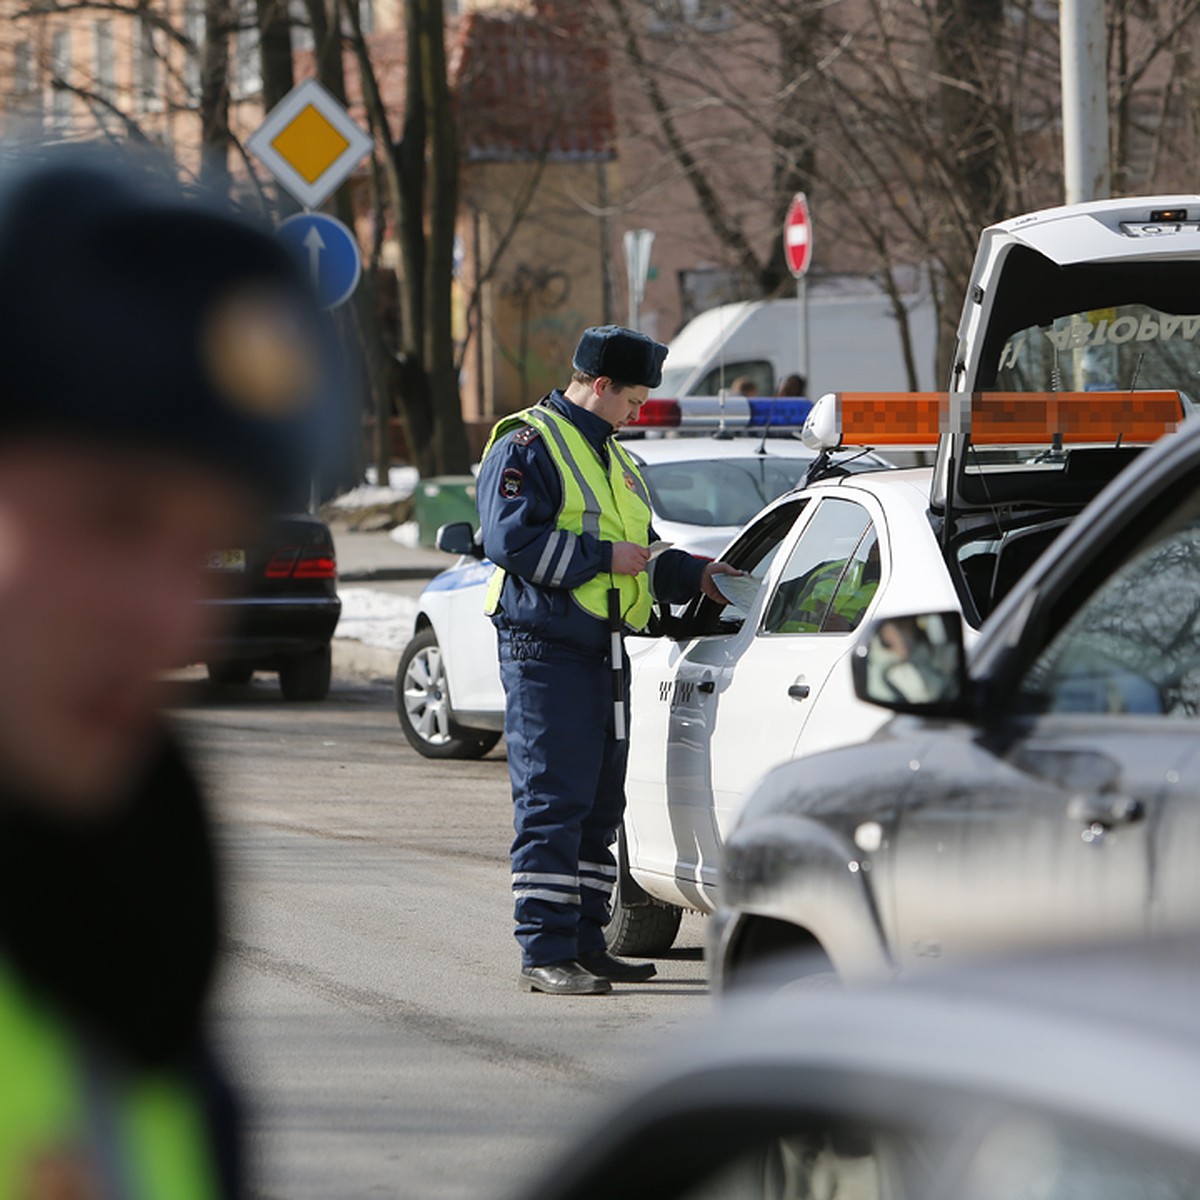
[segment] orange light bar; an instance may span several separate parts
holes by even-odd
[[[842,432],[842,445],[932,445],[938,442],[940,433],[948,429],[949,398],[946,393],[844,393],[837,393],[838,423]]]
[[[969,434],[974,445],[1049,444],[1059,434],[1063,443],[1150,443],[1177,428],[1185,413],[1177,391],[1142,391],[1134,392],[976,393],[970,397]],[[936,444],[941,434],[953,432],[966,433],[965,412],[945,393],[843,393],[836,394],[843,445],[915,446]]]
[[[1048,443],[1059,433],[1063,443],[1111,443],[1119,437],[1125,443],[1149,443],[1176,429],[1184,415],[1181,399],[1176,391],[1145,391],[1137,392],[1041,393],[985,393],[972,396],[970,435],[974,445]]]

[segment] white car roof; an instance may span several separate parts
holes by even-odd
[[[643,463],[676,462],[721,459],[758,457],[763,441],[761,433],[757,436],[714,437],[710,435],[620,439],[623,447],[638,461]],[[768,437],[765,443],[765,457],[793,458],[809,461],[815,454],[796,438]]]
[[[872,495],[883,505],[899,504],[924,511],[928,509],[932,467],[869,471],[837,478],[819,480],[803,491],[817,495],[840,489],[857,489]],[[773,502],[772,507],[803,490],[798,488]]]

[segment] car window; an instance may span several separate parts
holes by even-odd
[[[878,542],[868,513],[860,504],[841,499],[824,499],[794,547],[777,584],[762,627],[766,633],[794,633],[843,632],[856,626],[878,586]]]
[[[999,355],[996,391],[1121,391],[1137,389],[1191,390],[1200,365],[1200,316],[1167,312],[1144,303],[1126,303],[1104,308],[1062,314],[1047,322],[1017,329],[1008,337]]]
[[[1021,709],[1036,712],[1125,713],[1189,718],[1200,712],[1200,520],[1193,519],[1181,528],[1165,530],[1100,585],[1036,659],[1020,686]]]
[[[863,534],[849,562],[822,622],[821,632],[850,632],[857,629],[878,588],[880,580],[880,558],[879,541],[874,526],[870,525]]]
[[[782,503],[747,528],[724,555],[725,562],[745,572],[751,580],[762,585],[781,546],[809,503],[806,497]],[[678,627],[678,636],[687,637],[718,632],[727,633],[739,630],[747,613],[733,605],[721,606],[701,595],[696,599]]]
[[[738,459],[702,459],[690,461],[649,464],[641,469],[649,490],[655,515],[664,520],[708,527],[744,525],[769,502],[797,485],[803,477],[811,459],[758,456]]]
[[[697,386],[692,389],[692,394],[700,396],[715,396],[719,394],[722,386],[731,388],[735,380],[746,378],[750,380],[754,388],[749,394],[762,397],[774,395],[774,372],[771,362],[763,360],[747,360],[745,361],[727,362],[714,368],[706,374]]]

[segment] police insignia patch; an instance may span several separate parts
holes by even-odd
[[[624,481],[627,488],[631,491],[636,491],[636,482],[631,474],[627,473],[624,476]]]
[[[500,492],[503,498],[511,499],[520,495],[523,485],[523,473],[515,468],[508,468],[503,471],[500,483]]]
[[[540,436],[539,431],[530,425],[526,425],[514,433],[512,438],[513,444],[525,447],[529,445]]]

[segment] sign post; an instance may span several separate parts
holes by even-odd
[[[655,235],[652,230],[645,229],[627,230],[624,235],[624,245],[627,267],[629,306],[628,304],[628,327],[640,331],[640,310],[649,271],[650,257]]]
[[[806,391],[810,393],[811,365],[811,348],[809,330],[807,292],[805,278],[812,258],[812,226],[805,193],[797,193],[793,198],[785,217],[783,232],[784,257],[789,270],[797,282],[797,294]]]

